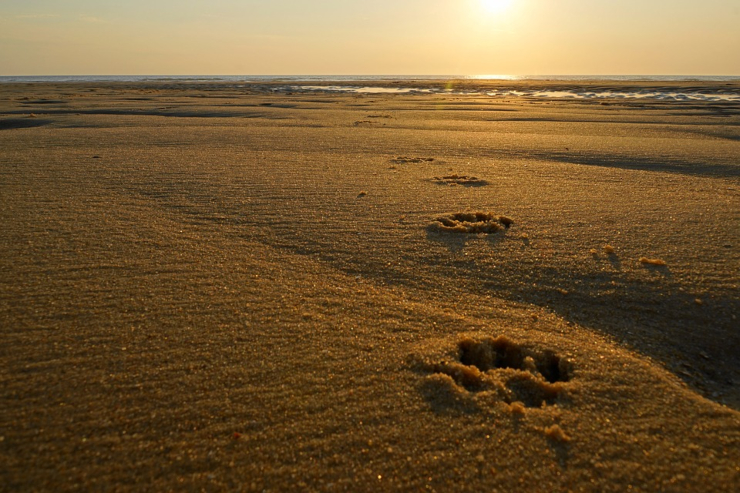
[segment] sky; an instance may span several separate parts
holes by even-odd
[[[486,75],[740,75],[740,0],[122,0],[0,0],[0,75]]]

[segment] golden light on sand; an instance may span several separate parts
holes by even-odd
[[[513,0],[480,0],[481,5],[486,12],[493,14],[498,14],[503,12],[509,8],[513,2]]]
[[[0,417],[0,492],[63,490],[216,490],[330,490],[398,492],[424,490],[516,491],[611,490],[628,483],[636,490],[715,491],[740,491],[740,335],[738,328],[738,157],[740,153],[740,80],[596,80],[524,78],[520,81],[451,79],[446,93],[439,78],[335,79],[330,76],[200,77],[0,78]],[[514,1],[507,13],[486,15],[477,0],[464,9],[446,2],[467,25],[472,47],[501,26],[515,30],[532,0]],[[0,74],[5,68],[3,10],[0,6]],[[493,39],[492,45],[525,42],[525,35]],[[497,68],[496,50],[485,61]]]

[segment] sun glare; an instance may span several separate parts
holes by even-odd
[[[482,6],[485,11],[492,14],[497,14],[502,12],[508,9],[511,5],[513,0],[480,0]]]

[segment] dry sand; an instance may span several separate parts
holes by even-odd
[[[361,95],[287,92],[271,85],[133,83],[0,85],[0,490],[311,491],[733,491],[740,489],[740,279],[740,103],[637,101],[558,101],[449,94]],[[441,217],[461,219],[476,211],[497,226],[439,228]]]

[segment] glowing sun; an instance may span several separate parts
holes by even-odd
[[[490,13],[500,13],[504,11],[510,7],[513,1],[514,0],[480,0],[482,6],[484,10]]]

